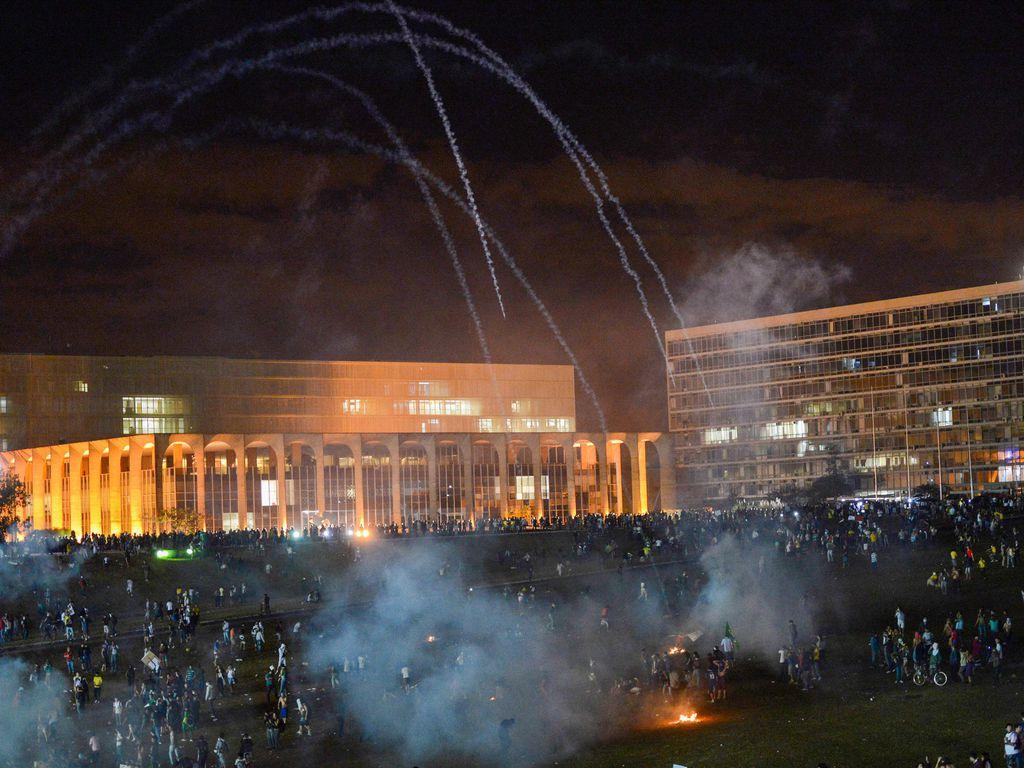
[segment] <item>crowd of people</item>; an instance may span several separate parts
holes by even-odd
[[[37,643],[13,705],[39,691],[53,692],[76,714],[70,734],[58,709],[37,718],[37,748],[49,764],[185,765],[245,768],[259,749],[281,749],[287,738],[311,738],[317,700],[298,694],[297,684],[317,674],[325,688],[340,690],[369,666],[365,650],[317,672],[293,666],[291,649],[302,645],[302,620],[289,625],[271,613],[269,592],[250,609],[250,587],[234,573],[239,551],[265,559],[267,581],[273,582],[271,558],[298,546],[293,531],[237,531],[220,533],[60,537],[39,534],[0,545],[0,556],[10,562],[45,556],[58,562],[64,580],[31,587],[35,615],[12,599],[0,616],[0,648],[11,654]],[[537,602],[536,568],[543,563],[547,578],[569,577],[583,558],[591,558],[608,569],[675,561],[690,563],[727,537],[761,558],[797,559],[812,556],[840,570],[859,561],[872,568],[902,553],[929,548],[937,537],[949,543],[948,556],[925,580],[945,597],[958,597],[962,586],[996,568],[1015,568],[1019,543],[1015,519],[1021,512],[1021,500],[1007,496],[922,502],[908,507],[895,502],[855,501],[790,508],[779,504],[739,505],[731,510],[576,518],[568,521],[490,521],[471,527],[378,530],[380,537],[461,536],[563,530],[571,543],[547,550],[544,538],[514,537],[496,550],[497,570],[513,579],[504,589],[512,611],[545,611],[547,630],[557,631],[558,608],[553,600]],[[926,671],[930,680],[941,670],[956,683],[971,684],[983,677],[998,684],[1005,664],[1015,658],[1011,612],[994,606],[967,613],[952,606],[940,629],[919,613],[910,624],[902,607],[895,608],[889,626],[869,637],[870,666],[887,671],[898,684]],[[697,642],[643,651],[635,661],[604,670],[593,658],[579,660],[590,689],[624,698],[724,702],[737,665],[737,639],[728,627],[719,642],[698,652]],[[815,631],[800,634],[791,620],[780,637],[777,680],[804,692],[821,684],[824,641]],[[196,557],[211,559],[226,576],[222,584],[151,585],[153,553],[161,549],[194,550]],[[219,730],[223,706],[239,695],[238,667],[257,664],[261,667],[263,744],[251,738],[258,728],[231,721],[237,733]],[[668,612],[677,611],[700,590],[701,576],[696,564],[640,582],[636,603],[660,600]],[[123,580],[127,613],[94,602],[81,563],[90,558],[133,574]],[[322,527],[300,532],[301,539],[346,547],[357,560],[358,541]],[[320,603],[320,577],[303,583],[305,603]],[[404,665],[395,684],[413,696],[416,676]],[[619,607],[605,604],[595,622],[597,630],[607,629]],[[212,629],[206,613],[230,608],[245,618],[220,620]],[[345,715],[333,709],[332,734],[345,734]],[[463,566],[445,563],[439,576]],[[108,707],[109,717],[91,715]]]

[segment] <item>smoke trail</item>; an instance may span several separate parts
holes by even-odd
[[[439,193],[459,207],[468,216],[473,216],[468,204],[451,186],[432,173],[417,160],[401,149],[396,153],[376,144],[360,139],[346,132],[326,129],[313,129],[284,125],[275,125],[255,120],[249,120],[242,123],[233,123],[233,127],[243,128],[249,127],[266,138],[283,139],[300,139],[308,142],[329,141],[341,143],[357,151],[377,156],[390,162],[404,164],[417,178],[429,181]],[[580,379],[580,385],[591,401],[597,414],[602,433],[607,434],[607,423],[600,402],[577,357],[563,335],[549,309],[495,231],[485,220],[481,219],[485,235],[493,245],[543,317],[546,324]],[[377,109],[375,103],[365,94],[340,81],[335,84],[361,100],[366,96],[364,103],[372,117],[384,127],[386,120]],[[336,80],[328,74],[299,68],[280,68],[315,77]]]
[[[500,392],[492,367],[492,357],[480,318],[460,259],[454,241],[434,198],[429,188],[419,174],[414,173],[415,181],[427,208],[441,237],[457,277],[462,294],[473,322],[477,337],[495,392],[496,399],[501,403]],[[271,66],[267,68],[294,74],[300,74],[317,77],[356,97],[384,130],[402,157],[409,157],[408,149],[390,123],[374,109],[373,103],[363,99],[361,92],[329,74],[306,69]]]
[[[37,127],[32,131],[31,136],[37,138],[53,129],[57,123],[71,114],[94,96],[110,87],[114,80],[126,71],[144,51],[152,40],[180,17],[188,13],[203,4],[207,0],[189,0],[176,6],[155,21],[146,29],[138,40],[129,47],[116,63],[108,66],[103,74],[82,88],[75,91],[49,113]]]
[[[673,376],[665,344],[653,315],[639,275],[633,267],[623,245],[615,233],[604,211],[602,198],[594,187],[573,145],[580,143],[567,130],[561,122],[532,91],[526,83],[507,67],[503,68],[462,48],[428,36],[413,35],[403,22],[401,41],[414,47],[418,57],[418,63],[423,61],[417,45],[417,41],[466,57],[504,79],[526,95],[553,126],[559,139],[576,168],[582,183],[594,199],[599,220],[618,252],[621,266],[634,283],[643,313],[654,333],[658,348],[664,360],[669,378]],[[382,44],[395,41],[395,36],[386,33],[369,35],[339,35],[328,38],[320,38],[287,48],[273,50],[257,61],[264,62],[292,56],[299,56],[316,51],[327,50],[343,45],[358,47],[363,45]],[[172,110],[199,92],[206,90],[230,74],[242,75],[248,68],[248,61],[226,69],[224,65],[206,74],[201,83],[179,93],[173,105]],[[135,121],[126,121],[114,137],[115,142],[120,136],[126,136],[144,127],[147,122],[152,122],[152,112]],[[17,221],[16,226],[10,227],[4,238],[3,250],[9,249],[11,242],[34,218],[31,209],[27,216]],[[482,234],[482,228],[478,223],[478,232],[481,236],[503,314],[504,310],[486,241]],[[352,5],[337,9],[339,13],[349,10],[369,10],[383,13],[383,6]],[[110,144],[110,140],[98,144],[85,160],[86,167],[96,155],[97,148],[101,153]],[[645,257],[656,271],[663,286],[667,292],[667,284],[657,265],[644,248]],[[392,4],[386,9],[393,15],[401,16],[397,7]],[[170,87],[165,81],[151,81],[153,87]],[[447,21],[431,18],[431,22],[446,24],[453,30],[458,30]],[[449,122],[445,128],[450,138],[454,139]],[[630,223],[633,236],[639,240],[639,235]],[[618,205],[620,217],[626,216],[624,210]],[[244,31],[232,39],[244,39]],[[589,155],[585,155],[591,164],[597,165]],[[58,172],[56,184],[64,174]],[[294,17],[290,17],[280,24],[286,24]],[[460,162],[460,171],[465,169]],[[435,103],[443,107],[436,98]],[[457,152],[457,144],[452,148]],[[37,196],[36,205],[41,197]],[[436,88],[431,89],[436,95]],[[468,176],[463,179],[468,183]],[[699,360],[697,366],[700,371]]]
[[[394,42],[426,44],[456,53],[476,62],[511,81],[498,67],[466,50],[429,36],[414,35],[406,28],[401,36],[385,33],[362,35],[343,34],[325,38],[319,38],[292,46],[273,50],[257,60],[250,60],[231,65],[223,65],[207,73],[198,84],[179,92],[171,111],[198,93],[207,90],[231,74],[241,75],[261,63],[328,50],[345,45],[356,47]],[[621,265],[633,282],[640,300],[643,313],[654,333],[657,345],[671,376],[667,354],[660,331],[651,311],[641,278],[632,266],[621,242],[616,235],[604,211],[600,196],[591,182],[578,156],[573,152],[568,153],[576,168],[584,185],[595,200],[599,220],[618,252]],[[125,121],[115,134],[114,141],[138,131],[155,121],[152,112],[134,121]],[[338,10],[370,10],[382,13],[387,6],[351,5]],[[23,231],[30,221],[20,221],[12,230]],[[170,87],[165,81],[151,81],[151,87]],[[111,141],[98,144],[100,152],[104,151]],[[5,240],[5,249],[9,248],[11,237],[9,233]],[[106,118],[116,113],[117,109],[107,110]],[[66,173],[58,173],[56,184]],[[87,158],[97,156],[94,150]],[[397,7],[386,9],[393,13]],[[565,145],[566,140],[558,134]],[[236,39],[243,38],[241,33]],[[92,161],[87,159],[86,166]]]
[[[430,94],[443,127],[454,159],[465,190],[466,198],[470,206],[492,281],[501,314],[505,317],[505,309],[493,261],[484,232],[475,197],[451,122],[442,98],[435,84],[432,72],[412,36],[406,20],[398,11],[393,2],[388,4],[399,24],[404,39],[411,51],[418,67],[423,75]]]

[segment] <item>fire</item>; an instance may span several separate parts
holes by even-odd
[[[673,646],[666,651],[670,655],[677,655],[683,653],[685,649],[681,647]]]
[[[426,642],[431,643],[435,642],[436,640],[436,636],[432,635],[428,635],[426,638]]]
[[[694,723],[698,722],[698,715],[696,712],[692,712],[688,714],[680,714],[678,718],[678,722],[682,724],[687,724]]]

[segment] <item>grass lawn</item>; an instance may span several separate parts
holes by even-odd
[[[1018,620],[1021,580],[1016,572],[996,569],[964,586],[962,594],[944,596],[924,585],[930,571],[945,560],[946,547],[936,546],[926,550],[884,552],[880,569],[874,572],[858,559],[847,569],[823,563],[816,555],[797,560],[772,559],[768,566],[772,579],[806,585],[802,599],[814,606],[814,630],[827,638],[821,686],[807,693],[775,681],[775,668],[767,654],[746,652],[742,634],[738,662],[730,677],[729,700],[712,705],[700,700],[694,705],[702,719],[695,725],[673,725],[668,722],[690,706],[665,707],[656,695],[641,703],[635,719],[627,712],[609,718],[603,734],[571,754],[547,761],[552,766],[585,768],[685,765],[689,768],[777,766],[915,766],[919,758],[942,754],[963,765],[970,749],[987,750],[1000,765],[1002,725],[1024,712],[1021,688],[1024,652],[1010,645],[1010,662],[1002,684],[995,685],[986,669],[971,686],[950,682],[946,687],[895,685],[892,675],[868,667],[867,633],[890,624],[896,604],[908,613],[908,628],[916,627],[924,615],[937,632],[948,614],[961,609],[970,623],[978,608],[1007,610]],[[75,579],[68,583],[71,596],[91,607],[96,623],[108,604],[122,612],[122,634],[138,625],[140,603],[147,597],[166,600],[178,586],[200,586],[204,620],[253,614],[263,591],[269,587],[274,610],[299,609],[314,577],[322,576],[325,601],[344,588],[351,557],[340,547],[299,543],[291,554],[274,554],[270,576],[255,553],[238,551],[225,569],[208,556],[194,561],[154,561],[148,583],[138,562],[130,569],[95,558],[82,566],[87,585],[83,594]],[[304,664],[303,648],[294,653],[292,688],[312,705],[314,738],[297,738],[290,727],[280,753],[262,749],[263,671],[272,660],[273,621],[266,651],[238,656],[239,691],[219,703],[218,720],[211,723],[205,713],[200,724],[211,746],[222,729],[235,750],[241,730],[249,730],[256,742],[257,765],[317,762],[325,765],[378,766],[427,765],[461,767],[488,764],[457,755],[418,763],[398,758],[381,745],[362,742],[352,735],[337,740],[329,686],[323,669]],[[656,578],[650,569],[553,579],[555,562],[572,550],[568,534],[523,535],[442,543],[435,541],[380,541],[363,545],[362,557],[381,566],[424,548],[438,548],[469,584],[497,584],[524,579],[523,569],[498,565],[498,554],[507,549],[532,553],[542,598],[576,599],[587,587],[628,600],[643,579],[656,594]],[[102,705],[92,705],[82,718],[64,718],[58,729],[69,744],[80,745],[89,731],[102,733],[109,754],[110,699],[125,692],[122,675],[109,675]],[[212,590],[245,580],[250,586],[249,606],[230,606],[217,613],[212,607]],[[180,668],[192,662],[211,668],[208,650],[217,626],[204,626],[192,659],[176,651],[172,662]],[[653,645],[676,620],[638,615]],[[25,571],[7,578],[22,588],[57,576]],[[24,652],[28,660],[48,658],[59,671],[61,647]],[[577,573],[614,565],[595,555],[572,563]],[[124,637],[122,664],[139,657],[140,639]],[[686,568],[694,579],[696,566],[660,565],[657,574],[667,581]],[[587,625],[564,628],[566,645],[595,630]],[[705,627],[705,651],[723,628]],[[135,600],[127,599],[124,579],[135,579]],[[519,748],[514,746],[510,763],[522,765]]]

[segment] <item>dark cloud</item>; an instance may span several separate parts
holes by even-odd
[[[712,3],[660,4],[512,2],[489,6],[439,1],[424,5],[473,30],[516,65],[597,157],[694,324],[764,309],[725,296],[709,310],[685,299],[704,285],[729,293],[720,276],[754,247],[852,275],[840,292],[808,293],[814,302],[853,301],[1002,280],[1016,276],[1024,247],[1024,147],[1019,95],[1024,87],[1019,10],[1005,5],[982,15],[960,6]],[[480,353],[443,245],[405,170],[332,149],[229,134],[185,152],[173,140],[236,115],[338,128],[381,141],[360,107],[317,84],[262,72],[221,86],[181,111],[167,136],[146,135],[96,164],[112,172],[58,203],[24,234],[0,277],[10,311],[0,317],[0,337],[10,350],[476,360]],[[657,344],[590,200],[547,126],[506,85],[434,50],[428,54],[467,158],[482,210],[544,297],[597,389],[613,428],[664,427],[664,396]],[[71,8],[43,2],[25,8],[3,29],[13,61],[0,85],[0,167],[7,187],[62,134],[33,143],[28,134],[53,105],[100,73],[117,70],[115,57],[170,5],[97,2]],[[458,181],[437,119],[408,51],[392,46],[320,56],[309,63],[344,76],[374,94],[419,158],[449,182]],[[498,267],[511,314],[500,318],[473,226],[453,207],[443,204],[497,361],[564,362],[564,356],[510,273]],[[253,20],[279,17],[303,4],[246,2],[205,5],[156,35],[122,79],[164,72],[192,48]],[[660,327],[676,324],[650,270],[638,266]],[[779,274],[763,270],[756,284],[769,297]],[[311,26],[288,33],[287,40],[339,30]],[[594,418],[580,397],[581,425],[593,426]],[[382,19],[363,20],[354,28],[382,28]],[[163,139],[172,148],[145,153]]]

